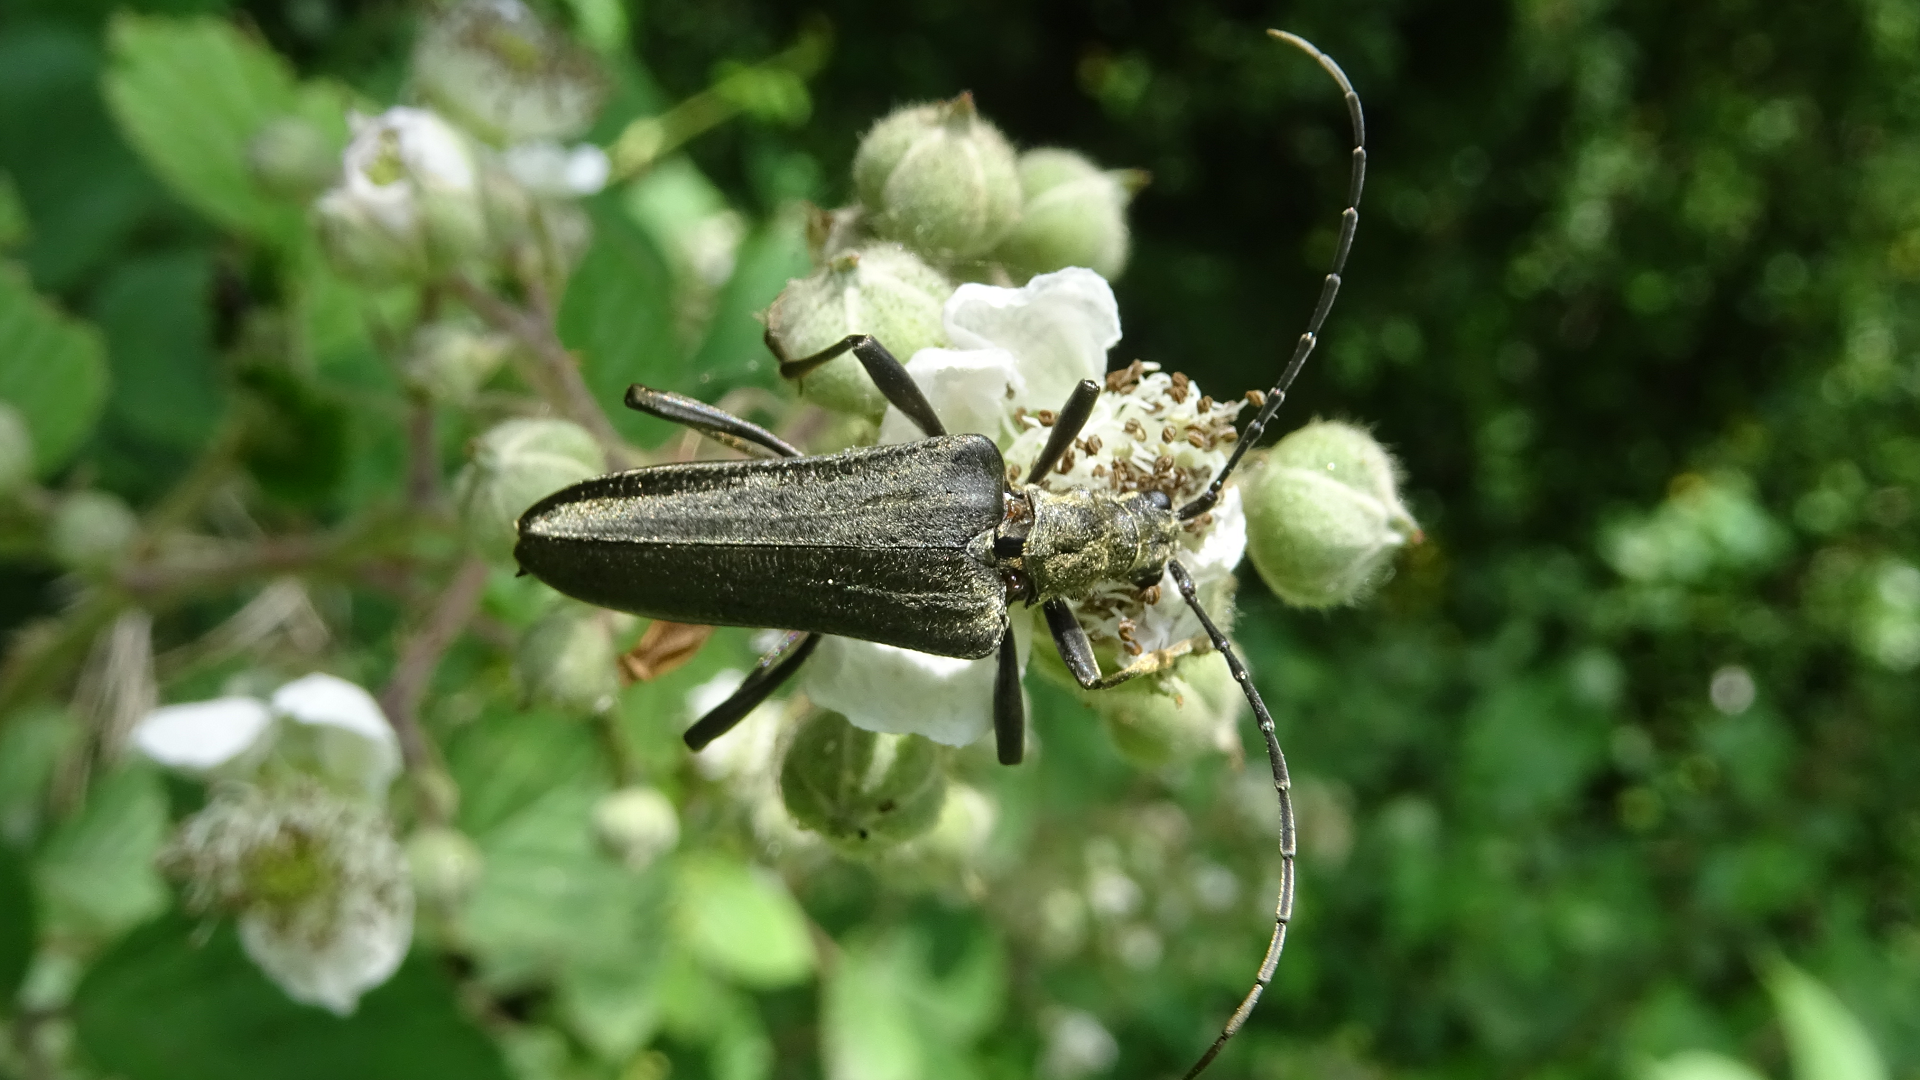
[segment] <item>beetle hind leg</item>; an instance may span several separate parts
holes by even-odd
[[[724,701],[704,715],[684,733],[683,738],[689,749],[698,752],[714,740],[729,731],[792,676],[818,645],[822,635],[788,633],[777,646],[762,657],[737,690]]]

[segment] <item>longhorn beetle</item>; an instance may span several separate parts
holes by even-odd
[[[633,385],[625,398],[630,408],[676,422],[741,450],[770,452],[774,457],[650,466],[591,479],[543,498],[520,517],[516,556],[522,568],[563,593],[605,607],[678,622],[780,628],[788,631],[732,695],[688,729],[684,741],[696,751],[727,731],[793,674],[827,633],[953,657],[999,656],[992,708],[999,761],[1012,766],[1023,757],[1025,718],[1008,607],[1011,602],[1040,603],[1059,653],[1080,685],[1094,689],[1130,675],[1102,678],[1087,635],[1068,604],[1102,581],[1125,581],[1144,589],[1170,576],[1246,695],[1266,744],[1280,810],[1281,878],[1272,937],[1251,990],[1186,1077],[1200,1074],[1245,1021],[1273,975],[1291,915],[1294,889],[1295,825],[1287,767],[1270,716],[1239,657],[1200,604],[1173,547],[1182,523],[1210,510],[1247,450],[1258,442],[1315,344],[1335,297],[1357,224],[1366,160],[1362,106],[1342,68],[1309,42],[1282,30],[1268,32],[1313,57],[1343,91],[1353,135],[1349,192],[1331,265],[1304,334],[1226,463],[1201,495],[1175,509],[1165,492],[1050,492],[1037,486],[1067,451],[1092,412],[1100,388],[1084,379],[1072,392],[1024,483],[1009,484],[1000,450],[982,434],[950,435],[901,363],[878,340],[856,334],[811,357],[781,361],[781,374],[797,378],[850,350],[884,396],[926,434],[922,441],[809,457],[760,426],[683,395]]]

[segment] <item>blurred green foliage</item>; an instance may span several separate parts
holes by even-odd
[[[1912,306],[1920,270],[1920,4],[1605,3],[1600,0],[1339,4],[824,4],[835,52],[809,86],[741,81],[739,66],[792,41],[801,15],[772,2],[570,0],[549,11],[606,55],[616,86],[597,139],[719,80],[751,115],[591,206],[597,237],[557,316],[599,400],[636,379],[709,399],[776,384],[751,316],[808,263],[793,199],[838,202],[857,135],[890,105],[968,90],[1021,146],[1064,144],[1155,178],[1133,206],[1135,256],[1118,289],[1127,337],[1119,352],[1183,370],[1220,397],[1269,382],[1317,291],[1345,181],[1346,123],[1320,72],[1257,33],[1270,24],[1308,35],[1345,65],[1368,106],[1371,179],[1342,301],[1286,415],[1353,417],[1398,451],[1426,537],[1372,606],[1324,614],[1288,611],[1247,581],[1236,626],[1295,768],[1303,850],[1298,915],[1273,988],[1217,1071],[1259,1077],[1627,1077],[1680,1051],[1717,1050],[1784,1076],[1797,1022],[1772,1023],[1763,958],[1787,955],[1833,987],[1899,1079],[1920,1076],[1920,808],[1912,794],[1920,655],[1920,380]],[[957,774],[1000,801],[987,855],[956,882],[886,864],[812,860],[773,880],[737,808],[681,759],[686,691],[750,655],[745,635],[722,633],[687,669],[625,691],[617,715],[633,763],[684,802],[692,845],[636,876],[594,849],[586,819],[618,778],[580,719],[517,709],[501,650],[466,638],[442,665],[426,712],[490,869],[458,929],[425,919],[410,964],[344,1022],[286,1002],[236,951],[175,917],[148,861],[167,820],[199,797],[138,770],[76,778],[60,733],[73,670],[7,673],[24,692],[0,725],[0,975],[24,1046],[65,1015],[89,1075],[894,1077],[1074,1075],[1046,1045],[1069,1009],[1096,1016],[1116,1038],[1113,1075],[1161,1075],[1185,1066],[1242,994],[1259,955],[1275,866],[1270,791],[1219,759],[1147,774],[1122,763],[1088,709],[1035,679],[1036,759],[1016,771],[965,758]],[[244,140],[266,118],[396,101],[417,13],[405,4],[298,0],[100,5],[14,0],[0,14],[0,287],[0,395],[26,414],[49,489],[101,486],[152,512],[206,447],[233,440],[276,527],[334,525],[401,488],[405,423],[370,310],[406,306],[334,278],[293,211],[247,184]],[[336,576],[315,589],[348,669],[383,677],[423,595]],[[237,583],[170,608],[155,625],[169,697],[210,696],[241,663],[198,642],[250,598]],[[0,626],[39,634],[55,615],[89,626],[33,543],[34,520],[0,520]],[[482,607],[495,626],[523,627],[540,609],[519,582],[495,578]],[[694,271],[714,228],[745,237],[718,282]],[[483,421],[446,415],[436,445],[449,464]],[[626,416],[623,434],[651,446],[670,432]]]

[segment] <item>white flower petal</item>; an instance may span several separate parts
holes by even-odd
[[[1185,550],[1178,557],[1197,583],[1210,582],[1233,572],[1242,560],[1247,544],[1247,522],[1238,486],[1228,486],[1222,493],[1220,500],[1210,512],[1213,516],[1213,524],[1204,535],[1197,550]]]
[[[963,350],[922,348],[907,362],[906,368],[949,433],[981,433],[1002,443],[1013,434],[1011,424],[1012,399],[1024,396],[1026,385],[1013,355],[999,348]],[[905,443],[926,437],[899,409],[890,406],[882,421],[879,437],[880,443]]]
[[[569,150],[554,142],[521,143],[506,150],[501,159],[508,173],[523,186],[535,194],[552,198],[568,198],[595,194],[603,188],[610,173],[610,163],[605,153],[596,146],[586,143]]]
[[[1027,382],[1025,403],[1035,408],[1058,409],[1081,379],[1103,380],[1107,366],[1107,352],[1122,338],[1117,303],[1108,282],[1089,269],[1073,267],[1035,277],[1021,289],[1007,289],[971,283],[961,285],[947,302],[942,318],[950,340],[957,349],[1001,348],[1013,353]]]
[[[333,901],[339,906],[324,915],[329,930],[319,932],[305,919],[257,909],[246,910],[238,920],[239,937],[248,956],[295,1001],[317,1005],[343,1016],[353,1013],[362,994],[390,979],[405,957],[412,937],[413,898],[403,876],[383,891],[356,887]]]
[[[948,745],[965,746],[978,740],[992,727],[992,696],[997,667],[996,656],[972,660],[936,656],[876,643],[826,636],[804,669],[806,694],[817,705],[840,713],[856,726],[878,732],[919,734]],[[1024,672],[1030,645],[1030,611],[1017,608],[1012,612],[1019,665]]]
[[[595,194],[603,190],[610,175],[611,164],[607,154],[598,147],[591,144],[583,144],[574,148],[568,155],[565,175],[569,192],[574,195],[583,196]]]
[[[271,738],[272,714],[265,704],[251,697],[227,697],[208,701],[161,707],[150,712],[135,726],[131,738],[137,750],[161,765],[201,774],[262,752]]]
[[[272,697],[272,709],[311,729],[316,741],[316,764],[326,777],[348,785],[362,787],[370,794],[380,796],[400,770],[401,758],[397,739],[377,701],[364,689],[344,679],[322,673],[316,673],[283,685]]]

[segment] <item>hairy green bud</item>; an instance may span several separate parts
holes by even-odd
[[[677,844],[680,833],[677,811],[670,799],[656,788],[631,785],[602,798],[593,810],[593,823],[596,839],[605,851],[636,871],[644,869]]]
[[[1083,698],[1101,716],[1117,750],[1135,765],[1149,768],[1193,760],[1204,753],[1226,749],[1233,745],[1233,724],[1244,701],[1223,656],[1212,652],[1184,658],[1170,672],[1138,679],[1107,690],[1083,693]]]
[[[896,243],[875,243],[832,257],[823,268],[807,278],[791,280],[767,312],[768,332],[784,356],[795,360],[815,353],[852,334],[871,334],[904,362],[921,349],[947,345],[941,310],[955,288],[941,273]],[[834,359],[798,381],[801,395],[828,408],[856,416],[879,418],[888,404],[856,359],[849,353]]]
[[[1420,534],[1397,492],[1397,467],[1384,448],[1363,429],[1346,423],[1317,421],[1287,436],[1241,480],[1248,525],[1248,554],[1264,581],[1285,601],[1303,607],[1327,607],[1356,602],[1384,579],[1396,550]]]
[[[0,500],[10,497],[25,487],[33,477],[34,457],[31,431],[19,410],[7,402],[0,401]]]
[[[517,537],[516,520],[530,505],[552,492],[605,471],[605,457],[591,435],[579,426],[564,420],[527,418],[505,421],[474,440],[470,463],[456,481],[454,493],[470,538],[483,553],[502,559],[508,558]]]
[[[484,858],[476,843],[462,832],[446,826],[426,826],[414,832],[405,842],[405,852],[416,896],[430,904],[445,908],[455,907],[469,897],[479,882],[484,870]]]
[[[301,117],[288,115],[269,121],[249,140],[246,152],[249,169],[262,188],[277,196],[299,202],[310,201],[337,181],[341,172],[341,149],[315,124]]]
[[[512,351],[513,342],[504,335],[455,322],[437,322],[418,327],[412,336],[404,363],[404,377],[410,388],[442,403],[458,406],[469,404],[483,385]]]
[[[804,723],[789,745],[780,772],[780,789],[787,809],[802,826],[819,834],[844,853],[873,852],[926,833],[938,820],[947,794],[942,749],[922,736],[882,734],[856,728],[841,714],[821,711]]]
[[[610,707],[618,693],[617,653],[610,626],[603,613],[569,602],[540,618],[524,633],[515,656],[515,669],[529,700],[577,713],[596,713]]]
[[[1060,149],[1037,149],[1021,155],[1018,163],[1024,203],[1020,219],[993,254],[1018,281],[1071,266],[1084,266],[1111,280],[1124,270],[1129,252],[1129,234],[1125,212],[1134,192],[1145,182],[1145,174],[1132,170],[1104,171],[1080,154]]]
[[[1009,143],[996,127],[979,116],[970,95],[964,94],[950,101],[903,108],[882,119],[863,138],[852,168],[858,198],[873,213],[872,226],[880,236],[892,239],[935,261],[947,262],[973,258],[991,250],[1015,223],[1020,214],[1021,192],[1015,156]]]
[[[135,539],[139,526],[137,517],[124,501],[112,494],[93,490],[72,492],[61,500],[49,524],[48,544],[56,561],[65,568],[78,571],[101,571],[109,568],[124,555]]]

